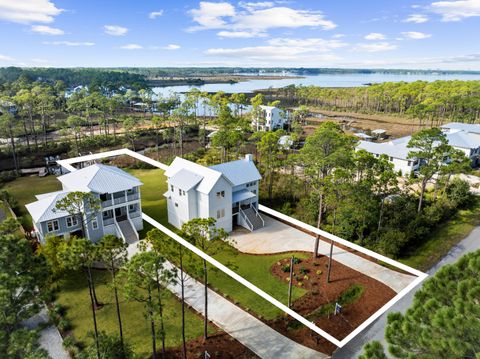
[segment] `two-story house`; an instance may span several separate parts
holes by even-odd
[[[235,223],[250,230],[254,230],[263,226],[264,222],[258,211],[258,187],[261,177],[253,161],[252,155],[247,155],[243,159],[209,167],[205,167],[190,161],[177,157],[166,171],[168,190],[164,195],[167,199],[168,219],[169,223],[178,228],[193,218],[216,218],[216,226],[231,232]]]
[[[36,195],[38,201],[25,205],[32,218],[35,231],[42,243],[47,235],[67,237],[73,235],[81,236],[96,242],[105,235],[112,234],[123,239],[127,244],[139,239],[137,231],[143,229],[140,189],[141,183],[138,179],[117,167],[98,164],[92,165],[58,177],[62,185],[62,191]],[[57,202],[72,192],[86,192],[91,193],[98,198],[101,210],[94,211],[85,204],[82,213],[83,225],[78,216],[56,209]]]
[[[284,128],[288,121],[288,113],[285,111],[273,106],[265,106],[261,105],[259,108],[258,114],[252,118],[252,127],[257,131],[270,131]]]

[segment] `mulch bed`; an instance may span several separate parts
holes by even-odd
[[[292,309],[303,316],[307,315],[327,303],[334,303],[343,292],[355,285],[361,285],[364,289],[363,294],[351,304],[343,307],[341,313],[337,315],[324,316],[315,321],[316,325],[339,340],[344,338],[396,295],[395,291],[378,281],[335,261],[332,264],[331,278],[330,283],[326,283],[328,268],[328,257],[323,256],[315,259],[311,258],[301,260],[301,263],[294,265],[294,274],[293,285],[308,290],[306,294],[292,303]],[[336,347],[309,329],[300,325],[298,329],[292,328],[293,318],[286,316],[285,318],[272,321],[268,323],[275,329],[290,338],[313,349],[330,354],[334,351]],[[289,272],[284,272],[282,268],[290,263],[290,259],[285,259],[272,266],[271,273],[283,281],[288,282]],[[308,272],[306,277],[301,272],[301,268]]]
[[[188,341],[187,344],[187,356],[192,359],[205,357],[205,351],[207,351],[211,358],[234,359],[246,359],[257,358],[259,357],[232,337],[223,332],[211,335],[207,341],[204,341],[203,337]],[[173,349],[168,349],[166,352],[166,358],[182,358],[182,347],[178,347]],[[161,357],[161,350],[159,353],[159,357]]]

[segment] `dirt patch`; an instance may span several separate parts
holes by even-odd
[[[211,335],[206,342],[203,338],[199,338],[187,342],[187,358],[205,358],[205,351],[207,351],[211,358],[234,359],[244,359],[257,358],[259,357],[232,337],[222,331],[221,333]],[[166,358],[182,358],[182,347],[178,347],[173,349],[168,349],[166,353]]]
[[[292,285],[306,289],[307,293],[292,303],[292,309],[303,316],[313,318],[316,325],[341,341],[344,338],[397,294],[392,289],[381,283],[336,261],[332,263],[331,279],[330,284],[326,282],[328,267],[328,257],[324,256],[315,259],[311,258],[301,260],[300,263],[294,265],[294,276]],[[273,328],[290,338],[302,344],[318,351],[330,354],[334,351],[336,347],[309,329],[289,317],[269,322]],[[350,291],[355,287],[360,287],[364,290],[359,297],[354,299],[351,303],[343,305],[341,313],[337,315],[331,314],[313,316],[313,313],[328,305],[332,306],[344,294]],[[271,269],[271,274],[288,283],[290,259],[286,258],[276,263]]]

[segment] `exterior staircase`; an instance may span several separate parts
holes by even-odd
[[[263,219],[259,213],[252,207],[242,210],[245,215],[248,219],[249,224],[251,224],[251,228],[248,229],[253,230],[251,231],[264,227],[264,223]]]
[[[121,233],[122,237],[127,244],[131,244],[137,241],[138,241],[138,234],[135,229],[132,225],[130,221],[127,218],[124,220],[117,221],[118,227]]]

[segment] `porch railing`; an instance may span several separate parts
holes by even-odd
[[[135,194],[131,194],[127,196],[127,200],[130,201],[137,200],[139,198],[139,194],[137,193],[133,193]]]
[[[114,218],[106,218],[108,219],[103,219],[103,222],[104,226],[110,225],[114,224],[115,221]]]
[[[266,226],[265,225],[263,218],[261,217],[256,207],[255,206],[251,206],[251,208],[253,208],[255,212],[256,216],[256,217],[260,219],[262,223],[262,227]]]

